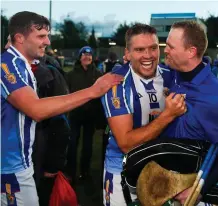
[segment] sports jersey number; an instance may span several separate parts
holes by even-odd
[[[156,94],[152,93],[147,94],[149,95],[149,98],[151,103],[156,102],[157,102],[157,98]]]

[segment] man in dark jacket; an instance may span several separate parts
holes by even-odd
[[[95,130],[95,123],[96,115],[99,114],[99,108],[101,109],[100,99],[95,100],[91,101],[70,112],[70,121],[72,132],[72,142],[71,147],[69,153],[69,161],[68,159],[69,167],[68,167],[71,171],[72,177],[74,180],[76,173],[76,162],[77,150],[81,127],[83,127],[83,138],[82,153],[80,163],[80,178],[83,179],[90,175],[89,174],[92,153],[92,149],[93,137]],[[80,49],[78,59],[75,64],[73,71],[69,73],[67,78],[70,92],[75,92],[81,89],[87,88],[94,83],[97,78],[101,76],[101,74],[96,68],[93,62],[92,50],[88,45]]]
[[[33,156],[35,175],[35,180],[38,192],[40,205],[47,206],[49,202],[51,192],[53,187],[56,174],[59,171],[65,171],[65,167],[67,159],[67,152],[70,141],[71,130],[68,121],[66,113],[52,118],[50,118],[39,123],[37,123],[36,130],[36,136],[33,151]],[[59,63],[56,60],[49,56],[45,55],[44,57],[39,60],[34,61],[32,65],[32,70],[37,81],[38,96],[41,98],[54,96],[65,95],[69,93],[69,90],[66,82],[63,76],[59,71],[59,69],[55,66]]]

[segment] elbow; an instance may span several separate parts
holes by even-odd
[[[36,123],[37,121],[37,123],[42,121],[43,119],[37,116],[33,116],[31,117]]]
[[[33,118],[34,121],[38,123],[42,121],[44,119],[37,118]]]
[[[122,152],[126,154],[127,153],[131,150],[130,149],[127,145],[128,144],[119,144],[119,147]]]
[[[30,115],[30,119],[31,118],[36,122],[38,122],[36,123],[40,122],[45,119],[43,115],[39,113],[33,113]]]

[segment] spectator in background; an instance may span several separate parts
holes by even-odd
[[[48,49],[45,56],[44,57],[44,61],[48,63],[50,65],[51,65],[57,69],[58,69],[58,70],[61,74],[65,76],[65,73],[62,67],[63,66],[60,59],[59,59],[57,54],[51,49]]]
[[[212,72],[218,79],[218,53],[217,55],[217,59],[215,59],[213,64],[212,67]]]
[[[117,57],[116,53],[112,52],[109,52],[108,56],[108,60],[107,58],[104,63],[105,63],[105,72],[107,73],[112,71],[112,69],[115,65],[115,64],[119,63],[120,65],[120,63]]]
[[[96,57],[94,63],[97,69],[103,74],[104,72],[104,66],[103,61],[100,61],[102,60],[98,57]]]
[[[50,196],[54,183],[55,178],[58,171],[64,172],[67,159],[67,152],[70,141],[71,132],[69,124],[67,117],[67,114],[63,114],[48,119],[36,124],[36,134],[34,146],[33,150],[34,174],[37,188],[39,196],[39,201],[41,206],[47,206],[49,202]],[[63,75],[59,71],[59,69],[55,65],[59,63],[52,57],[46,58],[49,56],[45,55],[45,56],[39,59],[41,61],[33,61],[36,63],[31,65],[32,66],[32,70],[37,81],[37,91],[39,98],[42,98],[69,94],[69,90],[66,82]]]
[[[70,121],[72,132],[72,142],[71,147],[69,153],[68,165],[69,173],[70,171],[74,180],[76,176],[76,164],[78,144],[79,141],[81,128],[83,127],[83,136],[82,153],[80,163],[80,174],[79,178],[84,179],[88,177],[90,173],[90,168],[92,153],[92,149],[93,137],[95,130],[95,120],[98,119],[98,115],[100,114],[101,106],[100,100],[96,99],[98,100],[91,101],[74,110],[70,112]],[[93,62],[93,56],[92,47],[86,46],[80,49],[78,59],[75,64],[74,69],[69,73],[67,78],[68,80],[68,84],[70,92],[75,92],[81,89],[87,88],[94,83],[96,79],[102,75],[96,68]],[[103,115],[103,111],[102,109],[102,117]]]

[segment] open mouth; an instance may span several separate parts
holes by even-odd
[[[142,62],[141,64],[143,68],[147,70],[152,68],[153,64],[153,61],[145,61],[147,62]]]
[[[39,49],[44,52],[45,51],[45,47],[43,47],[41,48]]]

